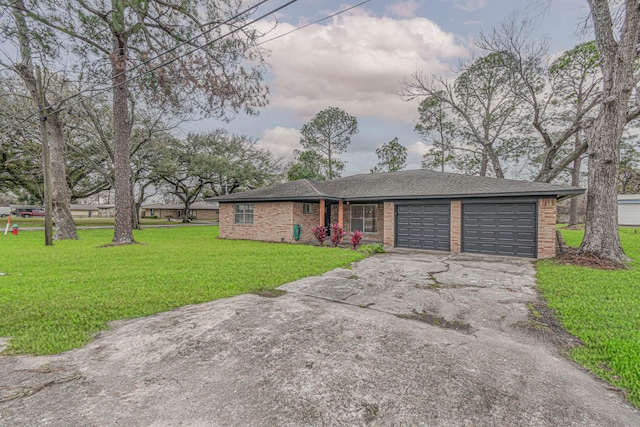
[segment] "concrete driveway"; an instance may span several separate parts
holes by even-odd
[[[476,257],[399,251],[372,257],[358,263],[350,270],[335,270],[320,277],[308,278],[282,286],[285,294],[275,297],[248,295],[187,307],[146,318],[117,323],[84,348],[51,357],[0,357],[0,425],[164,426],[169,425],[307,426],[362,425],[397,426],[516,426],[639,426],[640,413],[627,404],[619,393],[561,356],[560,350],[574,341],[545,317],[535,295],[532,263],[525,260]],[[528,304],[539,308],[540,318],[530,318]]]

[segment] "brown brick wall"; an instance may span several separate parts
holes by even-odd
[[[461,252],[461,217],[462,213],[461,202],[460,200],[452,200],[450,207],[451,211],[450,226],[450,251],[456,253]]]
[[[384,202],[383,211],[384,209],[383,234],[383,243],[386,248],[391,248],[395,247],[395,206],[393,202]]]
[[[312,228],[320,224],[320,208],[319,203],[311,203],[312,210],[312,214],[304,214],[303,207],[304,203],[299,203],[295,202],[293,205],[293,224],[299,224],[302,229],[301,237],[299,242],[306,243],[317,242],[311,231]]]
[[[538,199],[538,258],[550,258],[556,255],[556,210],[556,198],[553,198]]]
[[[213,220],[215,221],[219,219],[219,211],[215,209],[193,209],[193,215],[195,219],[202,220]]]
[[[220,203],[220,238],[231,239],[243,239],[276,242],[294,242],[293,237],[293,227],[294,221],[293,202],[263,202],[254,204],[254,224],[235,224],[233,203]]]

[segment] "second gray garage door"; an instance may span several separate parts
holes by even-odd
[[[462,203],[462,251],[466,252],[535,258],[537,254],[537,225],[536,202],[531,203]]]
[[[450,250],[450,202],[444,203],[432,204],[421,203],[409,204],[400,204],[396,206],[396,246],[405,248],[426,249],[448,251]]]

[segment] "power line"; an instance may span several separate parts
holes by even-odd
[[[299,0],[290,0],[290,1],[266,13],[255,19],[244,24],[239,27],[208,42],[182,54],[174,57],[142,73],[129,78],[117,85],[119,86],[124,85],[139,78],[151,73],[193,53],[236,33],[241,30],[268,16],[281,10]],[[113,86],[97,90],[96,86],[109,82],[113,77],[96,84],[91,88],[83,90],[56,102],[61,107],[54,109],[49,109],[49,113],[56,113],[61,111],[66,108],[76,105],[85,100],[91,99],[106,91],[111,90]],[[258,3],[246,9],[230,18],[224,22],[177,45],[160,53],[154,57],[127,70],[119,75],[129,72],[136,69],[177,49],[178,48],[194,41],[206,34],[224,25],[228,25],[233,20],[243,15],[265,3],[270,0],[263,0]],[[63,103],[79,96],[86,92],[95,92],[94,94],[75,102],[62,107]],[[36,117],[36,112],[22,121],[19,126]],[[8,126],[0,131],[1,133],[11,126]]]
[[[275,40],[307,27],[318,23],[334,17],[341,14],[358,7],[371,1],[372,0],[366,0],[353,6],[344,9],[325,17],[309,23],[299,27],[297,27],[287,32],[269,39],[263,41],[257,44],[260,45]]]
[[[170,53],[187,44],[192,43],[201,37],[223,26],[231,23],[231,22],[257,8],[270,0],[263,0],[250,7],[249,7],[224,21],[205,31],[201,32],[195,36],[176,45],[160,53],[155,56],[137,64],[123,72],[96,83],[90,88],[82,90],[71,95],[56,102],[57,104],[61,104],[69,100],[79,96],[84,93],[94,91],[99,86],[110,82],[115,78],[125,73],[131,72],[165,55]],[[127,82],[126,80],[123,84]]]
[[[172,63],[201,49],[233,34],[285,8],[299,0],[290,0],[290,1],[237,28],[232,31],[193,49],[159,64],[144,72],[135,76],[129,78],[118,85],[123,85],[140,78]],[[204,35],[224,25],[228,24],[231,20],[243,15],[265,3],[270,0],[263,0],[253,6],[245,10],[226,21],[165,51],[148,60],[137,65],[124,72],[129,72],[138,68],[168,53],[169,53],[186,44],[191,43]],[[260,45],[280,38],[315,24],[327,20],[370,2],[372,0],[364,0],[364,1],[312,22],[293,29],[285,33],[263,41],[256,45]],[[97,90],[97,92],[88,97],[68,105],[49,111],[53,114],[61,111],[66,108],[76,105],[85,100],[93,98],[108,90],[111,90],[113,87],[98,89],[94,87],[76,93],[57,102],[60,105],[69,100],[78,97],[83,93]],[[22,121],[19,126],[34,118],[36,115],[35,113]],[[95,86],[109,82],[113,79],[110,78],[94,85]]]

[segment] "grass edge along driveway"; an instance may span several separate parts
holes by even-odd
[[[263,289],[270,289],[303,277],[321,274],[334,268],[347,266],[365,256],[350,249],[321,248],[304,245],[224,240],[218,239],[218,226],[136,230],[133,236],[142,244],[101,248],[112,239],[112,230],[93,230],[79,231],[80,241],[56,241],[52,247],[44,247],[43,232],[25,232],[18,235],[0,236],[3,253],[0,272],[7,274],[0,277],[0,337],[11,337],[6,354],[53,354],[83,346],[99,331],[107,328],[107,323],[114,320],[141,317],[187,305],[205,302]]]
[[[621,228],[620,233],[623,248],[629,257],[633,259],[628,270],[608,271],[576,266],[560,265],[554,259],[537,262],[537,284],[542,296],[556,313],[567,331],[581,339],[584,345],[573,348],[568,356],[598,376],[624,390],[627,398],[634,406],[640,408],[640,235],[632,228]],[[568,245],[578,247],[585,232],[581,230],[561,230]]]

